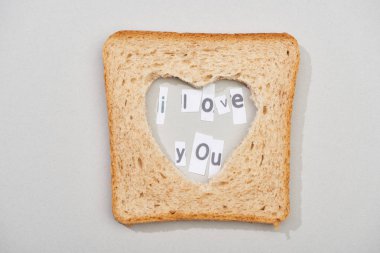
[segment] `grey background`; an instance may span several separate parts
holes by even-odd
[[[380,1],[198,1],[19,1],[1,0],[0,8],[0,252],[237,252],[378,252],[380,248],[379,232],[380,222],[380,168],[379,164],[380,136],[379,96],[380,92],[380,28]],[[294,103],[291,166],[291,214],[277,231],[266,225],[231,222],[177,222],[126,227],[113,220],[111,208],[109,145],[101,52],[102,46],[108,35],[120,29],[163,30],[185,32],[288,32],[297,38],[301,47],[301,62]]]
[[[192,89],[193,87],[177,78],[160,78],[155,80],[148,90],[146,98],[147,118],[152,135],[160,146],[162,151],[174,162],[175,154],[175,141],[184,141],[186,146],[185,154],[186,160],[186,166],[177,167],[181,172],[185,178],[195,182],[206,183],[209,181],[208,174],[209,169],[207,165],[205,176],[189,172],[188,169],[190,162],[195,132],[209,135],[216,139],[223,140],[224,144],[221,162],[221,171],[225,160],[229,158],[232,152],[241,142],[247,134],[256,115],[257,110],[250,92],[248,88],[243,84],[235,81],[227,80],[221,80],[214,82],[215,86],[215,97],[225,95],[227,99],[227,103],[230,109],[229,113],[219,115],[216,108],[214,112],[214,121],[210,122],[201,120],[201,112],[181,112],[181,103],[182,89]],[[244,100],[244,105],[247,123],[243,124],[233,124],[233,120],[230,95],[230,88],[241,88]],[[168,87],[168,92],[166,108],[165,121],[163,125],[156,125],[157,108],[160,86]]]

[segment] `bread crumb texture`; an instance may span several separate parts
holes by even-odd
[[[159,221],[201,219],[206,220],[231,220],[277,224],[287,217],[289,210],[289,169],[290,147],[290,123],[295,83],[299,62],[299,48],[296,40],[288,34],[186,34],[155,32],[120,31],[109,37],[103,48],[103,57],[110,133],[112,180],[112,198],[113,212],[117,221],[126,224],[130,224]],[[186,179],[161,150],[151,134],[146,117],[145,95],[150,85],[159,77],[176,77],[196,87],[201,87],[211,82],[222,79],[230,79],[244,83],[249,88],[258,110],[256,117],[246,137],[226,161],[220,173],[205,184],[194,183]]]

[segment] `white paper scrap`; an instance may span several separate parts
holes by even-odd
[[[214,104],[215,88],[215,84],[208,84],[210,85],[204,87],[203,90],[201,108],[201,120],[206,121],[213,121],[214,119]]]
[[[246,123],[246,112],[244,104],[244,100],[243,95],[242,88],[232,88],[234,89],[230,89],[231,101],[232,110],[233,116],[233,123],[236,124],[242,124]]]
[[[181,112],[198,112],[199,110],[202,96],[202,92],[201,90],[187,89],[182,89],[182,97]]]
[[[189,166],[189,171],[197,174],[204,175],[205,175],[206,168],[208,163],[208,159],[211,152],[210,148],[213,137],[211,136],[196,132],[194,138],[191,155]]]
[[[225,95],[222,95],[214,98],[214,102],[216,106],[217,110],[220,116],[221,115],[225,114],[231,111],[230,110],[228,103],[227,98]]]
[[[210,178],[217,174],[220,170],[222,164],[223,154],[224,141],[223,140],[213,139],[211,142],[211,152],[209,166],[209,173],[208,177]]]
[[[186,166],[186,143],[182,141],[175,141],[175,165],[178,166]]]
[[[165,118],[166,108],[168,89],[168,87],[160,86],[159,97],[158,99],[157,110],[156,124],[160,125],[164,124]]]

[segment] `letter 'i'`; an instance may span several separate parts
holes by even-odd
[[[162,98],[161,107],[161,113],[164,113],[164,97],[165,99],[164,95]]]

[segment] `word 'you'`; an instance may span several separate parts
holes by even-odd
[[[189,171],[196,174],[205,175],[207,166],[208,164],[209,171],[208,177],[210,178],[219,172],[221,167],[224,142],[223,140],[214,139],[212,136],[196,132],[194,138],[191,154],[189,166]],[[175,156],[174,160],[176,166],[186,166],[187,163],[186,158],[186,143],[182,141],[175,141]]]
[[[214,121],[214,115],[215,107],[219,115],[222,115],[230,112],[232,107],[233,121],[234,124],[244,124],[247,122],[246,117],[246,113],[242,88],[230,88],[230,105],[228,102],[227,95],[215,96],[215,84],[210,84],[201,90],[191,89],[182,89],[181,96],[181,112],[187,113],[192,112],[201,112],[200,119],[203,121]],[[158,101],[156,123],[159,125],[163,125],[165,121],[165,117],[168,95],[168,87],[160,86],[159,96]]]

